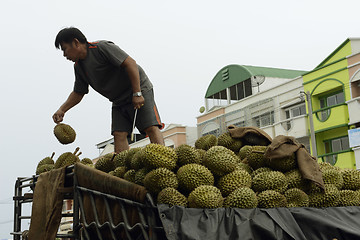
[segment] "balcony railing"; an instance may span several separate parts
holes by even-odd
[[[360,97],[356,97],[358,98],[354,98],[346,102],[348,106],[349,116],[349,123],[352,124],[359,123],[360,121]]]
[[[323,162],[327,162],[335,166],[337,166],[341,168],[355,168],[354,152],[349,150],[346,150],[346,151],[334,153],[330,153],[318,156],[318,158],[322,160]]]
[[[283,135],[288,136],[301,137],[308,136],[308,131],[309,127],[308,126],[307,115],[303,115],[287,119],[276,123],[274,124],[275,130],[275,135]]]
[[[334,127],[335,126],[343,125],[344,124],[348,124],[349,120],[349,117],[347,104],[343,103],[335,106],[328,107],[318,110],[314,111],[313,115],[314,117],[314,127],[315,131],[319,131]]]

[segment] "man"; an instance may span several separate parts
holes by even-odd
[[[136,126],[140,132],[148,135],[152,143],[156,143],[164,145],[163,137],[160,128],[162,126],[154,99],[152,84],[142,68],[126,53],[113,43],[109,41],[102,41],[90,43],[79,29],[71,27],[62,29],[57,35],[55,41],[55,47],[63,51],[63,56],[69,60],[74,62],[75,79],[74,88],[67,99],[53,115],[54,122],[58,123],[62,121],[66,112],[80,102],[85,94],[87,94],[89,85],[96,91],[108,99],[112,102],[112,128],[111,132],[114,137],[115,153],[129,149],[127,138],[128,134],[131,133],[136,108],[137,109]]]

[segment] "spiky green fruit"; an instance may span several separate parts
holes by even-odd
[[[360,206],[360,195],[358,191],[348,190],[340,190],[340,194],[339,199],[338,206],[342,207],[351,206]]]
[[[142,169],[137,170],[135,174],[135,183],[139,185],[144,186],[144,179],[146,175],[149,171],[145,168],[140,168]]]
[[[174,149],[169,147],[158,144],[152,143],[150,143],[143,149],[144,153],[144,157],[143,162],[145,167],[149,169],[164,168],[168,168],[166,169],[172,170],[176,167],[177,163],[177,155]]]
[[[285,191],[284,196],[286,197],[287,203],[287,207],[308,207],[309,205],[309,198],[307,194],[303,191],[300,189],[296,188],[292,188]]]
[[[323,169],[321,170],[322,174],[322,177],[325,184],[333,184],[340,190],[342,189],[344,182],[343,177],[340,171],[339,171],[334,168],[326,168],[328,169]]]
[[[251,153],[252,147],[251,145],[246,145],[242,147],[241,147],[239,151],[239,155],[238,153],[239,156],[242,160],[247,158],[250,153]]]
[[[69,152],[66,152],[60,155],[56,161],[54,166],[55,168],[59,168],[72,165],[76,163],[76,162],[80,162],[79,155],[81,154],[77,154],[79,150],[78,146],[73,153]]]
[[[354,190],[359,190],[360,188],[360,171],[353,169],[345,169],[340,173],[342,173],[343,181],[343,189]]]
[[[227,196],[236,189],[240,187],[251,187],[252,183],[251,175],[247,172],[244,170],[234,170],[234,171],[230,173],[225,175],[218,180],[217,186],[220,190],[223,196],[225,197]]]
[[[206,185],[201,185],[193,190],[189,195],[188,198],[188,206],[191,208],[207,208],[211,209],[215,208],[219,208],[223,206],[223,200],[224,200],[221,193],[219,189],[214,186]]]
[[[36,175],[38,175],[45,172],[52,171],[50,170],[54,169],[54,164],[43,164],[39,166],[36,170]]]
[[[187,164],[179,168],[176,174],[179,184],[179,188],[186,193],[190,193],[192,191],[197,187],[201,185],[213,185],[214,183],[214,177],[210,170],[204,166],[194,163],[190,164]]]
[[[198,155],[199,160],[199,164],[202,164],[203,159],[206,152],[205,150],[201,149],[196,149],[195,147],[196,152]]]
[[[200,163],[200,156],[199,154],[194,147],[192,147],[186,144],[183,144],[174,149],[178,158],[177,164],[179,167],[183,166],[187,164],[196,163]]]
[[[284,172],[286,172],[297,168],[297,163],[295,155],[295,153],[294,152],[291,156],[279,159],[266,159],[267,165],[274,170]]]
[[[263,167],[259,168],[255,170],[251,173],[252,178],[254,178],[257,174],[265,172],[269,172],[273,171],[271,168],[267,167]]]
[[[91,159],[89,158],[85,158],[81,159],[80,163],[87,165],[88,163],[88,165],[92,165],[93,163]]]
[[[129,169],[131,169],[132,168],[131,163],[132,165],[133,158],[137,152],[141,151],[142,148],[136,147],[138,148],[129,148],[131,149],[125,151],[128,151],[125,157],[125,166]]]
[[[119,167],[126,167],[126,159],[127,155],[129,152],[129,150],[126,150],[116,154],[113,160],[114,164],[116,168]]]
[[[320,162],[319,164],[318,162],[320,170],[327,169],[333,169],[334,167],[334,166],[327,162]]]
[[[205,153],[204,158],[202,164],[212,171],[215,175],[220,177],[235,170],[237,168],[238,164],[240,161],[239,157],[232,151],[222,146],[215,146],[211,148]]]
[[[120,178],[124,178],[124,174],[129,170],[124,166],[120,167],[118,167],[113,170],[113,175]]]
[[[252,174],[253,170],[247,163],[239,162],[241,163],[238,163],[236,170],[244,170],[248,172],[250,174]]]
[[[286,197],[282,194],[277,191],[271,190],[266,190],[262,192],[261,191],[258,195],[257,193],[258,204],[258,207],[263,208],[273,208],[286,207],[287,203]]]
[[[167,187],[160,191],[157,197],[157,203],[160,204],[167,204],[170,206],[182,206],[186,207],[187,205],[187,198],[177,190],[175,188]]]
[[[255,193],[251,188],[247,187],[239,187],[232,192],[225,198],[223,206],[225,207],[242,208],[256,208],[258,204],[258,202],[257,197]]]
[[[36,173],[37,175],[43,172],[44,172],[44,169],[39,169],[42,165],[46,165],[51,164],[49,165],[54,165],[55,163],[53,159],[53,158],[55,154],[55,153],[54,151],[50,157],[46,157],[39,162],[36,168]],[[45,169],[45,171],[47,171],[48,167],[44,167]]]
[[[298,170],[300,169],[295,169],[284,173],[286,177],[288,183],[288,187],[289,189],[293,188],[297,188],[303,190],[304,192],[308,192],[310,188],[311,185],[309,180],[303,178],[301,172]]]
[[[146,175],[144,179],[144,185],[146,189],[148,189],[149,192],[153,194],[157,194],[163,189],[167,187],[171,187],[177,189],[178,185],[178,180],[175,173],[170,170],[166,168],[158,168],[151,171],[147,174]]]
[[[325,189],[323,190],[318,187],[313,187],[309,195],[309,206],[312,207],[335,207],[338,205],[340,194],[340,192],[336,186],[332,184],[325,184]]]
[[[135,169],[133,170],[138,170],[144,167],[144,162],[143,164],[144,158],[145,158],[143,149],[139,148],[139,150],[138,150],[134,153],[130,162],[130,168]]]
[[[53,159],[53,158],[55,154],[55,153],[54,151],[50,157],[46,157],[41,160],[38,164],[37,167],[38,167],[45,164],[53,164],[55,163]]]
[[[111,171],[115,170],[115,165],[113,159],[112,161],[113,155],[113,153],[108,153],[98,159],[94,166],[95,166],[95,168],[99,170],[107,173]]]
[[[252,186],[252,187],[255,192],[261,192],[267,190],[274,190],[279,192],[282,193],[287,189],[288,184],[287,180],[285,176],[282,172],[278,171],[273,171],[269,172],[265,172],[257,174],[253,179]]]
[[[195,141],[195,148],[200,149],[202,149],[206,151],[210,149],[212,147],[217,145],[217,137],[215,135],[209,134],[207,135],[205,135],[199,138]]]
[[[243,145],[242,141],[239,139],[232,138],[229,132],[228,132],[221,134],[218,138],[218,144],[219,146],[223,146],[231,150],[236,153],[238,153],[240,149]]]
[[[135,177],[136,171],[133,169],[128,170],[126,173],[125,173],[123,178],[128,181],[131,182],[135,183],[133,182],[135,182]]]
[[[76,133],[75,131],[70,125],[62,123],[58,123],[54,128],[54,134],[60,143],[65,144],[73,143],[76,137]]]
[[[254,170],[261,167],[265,167],[267,166],[267,162],[264,156],[265,152],[267,148],[266,146],[254,146],[251,148],[251,152],[247,155],[247,161],[248,163]]]

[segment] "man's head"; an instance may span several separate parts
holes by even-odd
[[[73,27],[68,27],[70,28],[65,28],[60,31],[57,35],[55,41],[55,47],[62,50],[64,54],[63,54],[67,59],[72,61],[75,62],[86,57],[86,48],[87,40],[83,33],[78,29]]]

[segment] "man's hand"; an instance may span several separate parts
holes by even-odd
[[[62,122],[65,114],[65,112],[59,109],[60,110],[58,110],[54,113],[52,117],[55,123],[59,123]]]
[[[145,103],[145,101],[143,97],[144,96],[133,96],[132,100],[134,107],[134,109],[138,109],[142,107]]]

